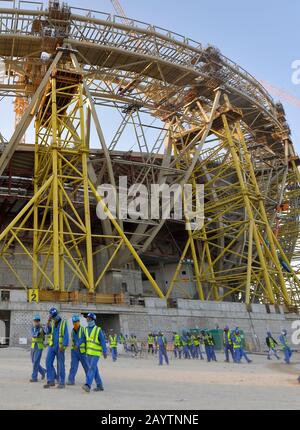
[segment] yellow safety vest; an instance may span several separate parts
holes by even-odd
[[[196,336],[193,340],[193,345],[197,347],[200,345],[200,341]]]
[[[59,330],[59,348],[62,348],[63,346],[63,339],[65,331],[66,325],[66,321],[61,320]],[[52,322],[51,325],[51,331],[49,335],[48,336],[48,344],[49,346],[53,346],[53,338],[54,326],[54,322]]]
[[[85,328],[86,344],[86,353],[87,355],[96,356],[100,357],[102,353],[102,347],[99,341],[99,335],[101,328],[96,326],[94,326],[89,335],[89,333],[88,328]]]
[[[234,339],[234,346],[233,344],[234,349],[241,348],[241,343],[242,341],[241,336],[235,336]]]
[[[42,328],[38,337],[32,337],[32,341],[31,348],[34,349],[36,344],[38,345],[38,349],[43,350],[44,348],[44,342],[45,336],[42,330]]]
[[[110,347],[112,348],[116,348],[117,346],[117,336],[114,336],[110,335],[109,337]]]
[[[175,336],[174,334],[174,346],[178,346],[176,347],[180,346],[181,342],[180,335],[176,334]]]
[[[81,345],[80,343],[79,349],[80,353],[84,354],[86,351],[86,344],[84,341]],[[74,330],[73,328],[71,334],[72,342],[71,349],[74,350],[75,350],[74,335]],[[83,329],[80,325],[78,332],[78,339],[81,339],[83,331]]]
[[[152,336],[148,336],[148,345],[153,345],[154,343],[154,337]]]

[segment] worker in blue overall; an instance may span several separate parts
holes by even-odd
[[[112,330],[111,329],[111,333],[109,336],[109,344],[113,362],[117,361],[118,353],[117,346],[118,342],[117,341],[117,337],[116,333]]]
[[[251,363],[253,361],[248,358],[248,357],[242,346],[242,338],[240,334],[240,332],[238,328],[236,328],[232,337],[233,343],[234,355],[235,359],[235,363],[240,363],[242,358],[244,357],[248,363]]]
[[[277,353],[276,349],[276,345],[278,345],[277,341],[275,340],[270,331],[267,332],[266,342],[268,349],[268,354],[267,356],[268,360],[271,360],[271,355],[274,355],[277,359],[278,360],[280,359],[279,355]]]
[[[103,383],[98,369],[98,363],[102,353],[105,359],[107,358],[107,348],[104,335],[101,327],[96,325],[96,315],[93,313],[88,313],[87,317],[86,317],[88,325],[85,329],[86,347],[86,354],[87,364],[88,368],[86,376],[86,383],[82,386],[83,390],[89,393],[92,386],[93,380],[95,380],[96,384],[94,391],[104,391]]]
[[[71,333],[71,363],[70,368],[67,385],[75,385],[75,379],[78,369],[80,362],[86,374],[88,369],[87,364],[86,357],[85,352],[86,354],[86,341],[84,332],[84,328],[80,324],[80,316],[75,314],[72,318],[73,326]]]
[[[283,329],[279,338],[279,341],[284,354],[284,362],[285,360],[286,364],[290,364],[290,359],[292,355],[292,351],[289,345],[287,338],[287,331],[284,329]]]
[[[41,375],[41,380],[45,379],[46,371],[40,364],[42,355],[44,349],[45,331],[41,325],[41,320],[39,315],[35,315],[33,319],[33,326],[31,330],[32,337],[31,350],[31,358],[33,366],[32,374],[30,382],[38,382],[38,373],[42,374]]]
[[[182,331],[182,335],[181,339],[182,347],[183,357],[186,359],[191,359],[190,352],[188,344],[188,336],[186,332],[187,331]]]
[[[227,326],[224,328],[223,335],[223,343],[225,355],[225,361],[228,362],[230,361],[229,355],[229,351],[234,362],[234,356],[233,343],[230,328],[229,330],[229,326]]]
[[[159,365],[163,365],[163,359],[165,359],[166,364],[169,365],[169,361],[167,351],[167,340],[163,333],[160,331],[158,334],[157,341],[159,349]]]
[[[173,332],[173,349],[174,357],[177,358],[181,359],[182,353],[182,348],[181,337],[177,332]]]
[[[65,351],[69,343],[69,336],[68,331],[67,322],[61,318],[56,308],[51,308],[49,312],[49,317],[48,322],[46,328],[46,332],[48,336],[48,349],[46,359],[47,382],[44,386],[44,388],[49,388],[55,386],[55,380],[57,376],[58,382],[57,388],[65,388]],[[57,375],[54,366],[54,361],[56,357],[57,361]]]

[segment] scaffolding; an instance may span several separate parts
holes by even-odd
[[[16,242],[32,263],[32,283],[37,288],[64,292],[73,290],[75,279],[79,280],[81,287],[92,293],[97,290],[110,267],[120,268],[133,263],[144,272],[154,291],[161,298],[176,297],[177,288],[181,288],[180,267],[188,262],[194,274],[196,297],[202,300],[232,300],[248,303],[285,304],[289,310],[299,305],[299,160],[295,152],[283,109],[252,76],[213,47],[204,47],[198,43],[154,26],[95,11],[80,10],[51,1],[48,9],[0,9],[0,45],[0,55],[6,66],[6,74],[0,88],[0,97],[22,97],[28,103],[0,157],[0,173],[4,188],[10,189],[7,182],[11,161],[31,122],[35,121],[34,173],[32,195],[2,228],[0,235],[0,255],[22,285],[27,288],[10,259],[10,248]],[[164,220],[123,220],[112,216],[95,189],[104,182],[118,187],[118,178],[123,175],[128,176],[128,185],[139,183],[150,189],[153,182],[161,185],[190,184],[193,191],[193,206],[196,206],[196,185],[205,184],[204,225],[200,230],[186,229],[187,219],[176,225]],[[167,291],[153,279],[145,262],[148,251],[154,252],[163,234],[176,246],[178,264]],[[98,112],[105,109],[118,113],[116,129],[109,142],[103,130],[105,124]],[[108,220],[99,222],[95,229],[91,222],[91,210],[98,202],[103,206],[108,215]],[[95,277],[94,259],[101,249],[107,249],[108,257],[100,273]],[[90,149],[91,121],[94,127],[101,153],[98,159]],[[64,273],[66,265],[74,277],[66,284]],[[2,213],[11,216],[3,199]],[[130,145],[125,151],[122,145],[126,139],[131,141]],[[46,59],[41,57],[45,49],[49,55]]]

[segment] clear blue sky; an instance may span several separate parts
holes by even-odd
[[[247,2],[239,0],[215,0],[210,2],[202,0],[120,0],[123,8],[129,17],[161,26],[187,36],[204,44],[212,44],[219,48],[224,54],[242,66],[260,80],[264,80],[284,90],[300,100],[300,85],[294,85],[291,80],[292,71],[291,64],[294,60],[300,59],[300,31],[299,27],[300,7],[300,0],[252,0]],[[299,119],[300,109],[292,106],[282,100],[285,107],[293,134],[293,140],[300,154],[300,126]],[[84,7],[106,12],[114,12],[110,0],[69,0],[70,6]]]

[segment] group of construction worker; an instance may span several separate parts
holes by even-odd
[[[65,387],[66,383],[65,364],[65,352],[70,343],[71,347],[71,362],[70,369],[67,381],[67,385],[75,385],[75,379],[80,363],[85,373],[85,383],[82,387],[86,392],[90,392],[94,380],[96,384],[94,391],[104,391],[103,384],[98,367],[99,360],[102,355],[106,360],[108,351],[104,334],[102,330],[96,323],[96,315],[91,312],[86,315],[87,327],[82,327],[80,323],[80,315],[73,315],[72,320],[73,326],[70,336],[66,320],[62,318],[56,308],[51,308],[49,312],[49,317],[46,325],[42,325],[40,315],[35,315],[33,319],[33,324],[31,332],[32,337],[31,352],[31,356],[33,369],[30,382],[37,382],[39,373],[43,381],[46,377],[46,383],[43,387],[47,389],[56,386],[61,389]],[[117,336],[113,331],[109,336],[109,345],[113,361],[117,361]],[[46,357],[46,368],[41,367],[41,359],[45,344],[45,338],[47,335],[48,345]],[[53,366],[56,359],[56,367]]]
[[[118,344],[122,344],[125,352],[129,352],[136,357],[138,350],[138,341],[135,335],[117,335],[112,329],[110,335],[106,336],[102,329],[96,324],[96,315],[91,312],[86,315],[87,326],[82,328],[79,315],[73,315],[72,319],[73,327],[69,336],[67,321],[62,318],[56,308],[51,308],[46,326],[41,324],[41,319],[39,315],[34,315],[31,333],[32,337],[31,352],[32,365],[33,367],[30,382],[37,382],[39,373],[43,381],[47,377],[44,388],[54,387],[57,383],[57,388],[65,388],[65,385],[75,385],[75,379],[80,363],[85,373],[85,383],[82,387],[84,391],[90,392],[94,380],[96,384],[94,391],[104,391],[103,384],[98,367],[99,360],[102,355],[106,360],[108,352],[107,342],[108,343],[113,362],[117,361],[118,353]],[[215,339],[209,330],[203,328],[198,335],[187,331],[182,331],[181,335],[177,332],[173,332],[172,342],[174,358],[182,359],[204,359],[205,354],[208,362],[217,361],[215,350]],[[236,327],[233,331],[227,325],[223,331],[223,344],[226,363],[230,361],[231,356],[233,363],[240,363],[243,358],[249,363],[251,362],[245,351],[240,329]],[[169,364],[167,339],[161,330],[156,334],[152,333],[148,334],[146,346],[149,354],[159,354],[158,365]],[[289,365],[292,354],[287,338],[287,331],[283,329],[277,341],[272,335],[270,331],[267,332],[266,343],[268,350],[267,358],[274,356],[279,360],[280,358],[277,352],[277,347],[281,346],[284,356],[284,361]],[[71,362],[67,382],[65,372],[65,350],[71,344]],[[48,345],[46,359],[46,368],[41,367],[41,360],[47,335]],[[53,366],[56,358],[56,367]]]

